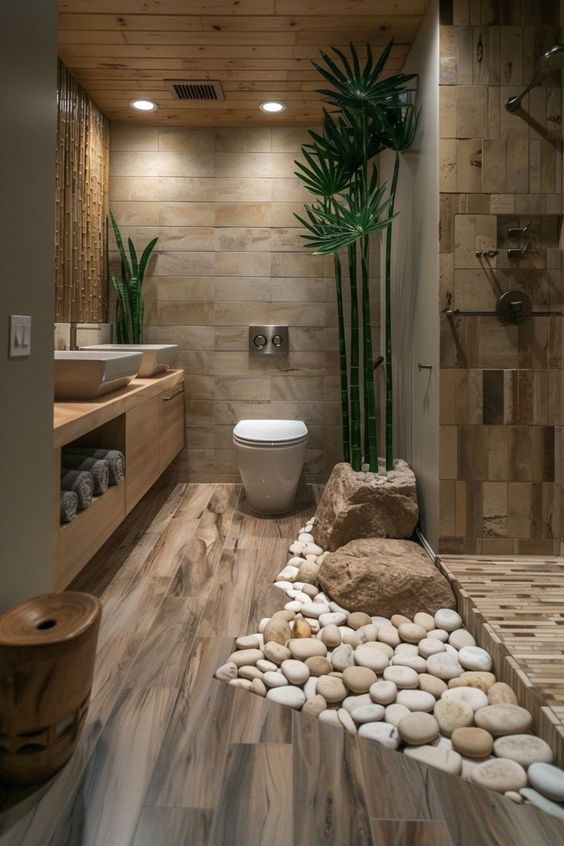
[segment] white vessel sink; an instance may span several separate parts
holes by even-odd
[[[142,360],[142,353],[138,352],[86,351],[55,351],[54,400],[89,400],[126,386],[136,376]]]
[[[178,345],[174,344],[99,344],[80,347],[85,350],[123,351],[133,351],[142,353],[142,359],[138,374],[139,378],[147,378],[168,369],[174,362]]]

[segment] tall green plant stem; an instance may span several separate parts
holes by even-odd
[[[378,472],[377,431],[374,384],[372,338],[371,330],[370,285],[369,237],[364,235],[361,242],[362,307],[363,343],[364,402],[364,420],[365,430],[364,435],[366,448],[365,453],[365,460],[369,465],[369,471]]]
[[[350,463],[351,459],[350,424],[350,420],[348,398],[348,385],[347,362],[345,330],[344,319],[342,285],[342,271],[340,258],[338,254],[334,254],[334,267],[336,287],[339,345],[340,377],[342,428],[343,455],[345,461]]]
[[[361,471],[362,465],[361,428],[360,416],[361,412],[359,377],[359,319],[358,306],[357,271],[356,242],[348,246],[348,260],[350,279],[350,295],[351,299],[350,310],[350,410],[351,448],[351,465],[353,470]]]
[[[392,351],[392,325],[391,302],[391,269],[392,247],[392,224],[390,223],[386,232],[385,281],[385,370],[386,392],[385,415],[386,471],[392,471],[394,467],[393,426],[393,374]],[[395,205],[400,162],[400,155],[396,150],[390,194],[389,216],[393,217]]]

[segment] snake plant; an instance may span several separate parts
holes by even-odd
[[[391,41],[375,61],[369,45],[363,67],[353,44],[349,45],[350,57],[336,47],[332,49],[334,57],[322,52],[320,63],[312,63],[331,88],[317,89],[332,112],[324,110],[321,131],[310,130],[311,141],[302,147],[303,162],[296,162],[296,175],[316,199],[305,207],[305,215],[295,215],[305,229],[304,241],[316,253],[333,255],[337,293],[341,400],[344,457],[355,470],[360,470],[365,462],[373,473],[378,470],[376,406],[374,385],[370,298],[370,235],[385,229],[390,245],[397,175],[390,191],[379,183],[374,157],[389,147],[395,148],[398,158],[415,131],[416,115],[406,97],[407,85],[414,75],[403,74],[382,78],[393,45]],[[345,318],[341,256],[345,249],[349,273],[350,305],[349,311],[350,335],[348,350],[345,335]],[[386,357],[386,369],[389,376],[386,397],[386,421],[392,409],[391,345]],[[393,468],[393,447],[390,424],[386,429],[386,469]],[[387,301],[386,314],[387,326],[386,343],[391,343],[391,310]],[[386,284],[386,293],[389,298],[391,285]],[[359,377],[362,361],[362,385]]]
[[[109,215],[120,257],[121,265],[121,276],[118,276],[114,269],[110,267],[110,276],[116,295],[116,327],[118,343],[142,343],[143,337],[143,316],[144,312],[143,289],[144,276],[150,256],[159,238],[152,239],[144,249],[140,259],[131,238],[128,239],[129,259],[125,249],[120,229],[111,211]]]

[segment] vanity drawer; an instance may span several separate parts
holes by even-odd
[[[138,406],[128,411],[126,415],[126,506],[127,514],[135,506],[156,480],[160,474],[159,453],[160,419],[160,406],[161,398],[157,396],[145,401]]]
[[[160,471],[163,472],[184,446],[185,419],[184,404],[184,390],[182,385],[171,392],[160,397]]]

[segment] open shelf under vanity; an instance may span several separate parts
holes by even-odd
[[[54,589],[61,590],[66,587],[115,530],[181,450],[184,444],[184,374],[182,370],[169,370],[162,375],[149,379],[136,379],[127,387],[92,402],[56,402],[54,410],[53,495],[54,525]],[[60,470],[62,448],[71,445],[119,450],[125,455],[125,478],[123,483],[109,487],[105,493],[94,497],[91,504],[67,524],[59,525]]]

